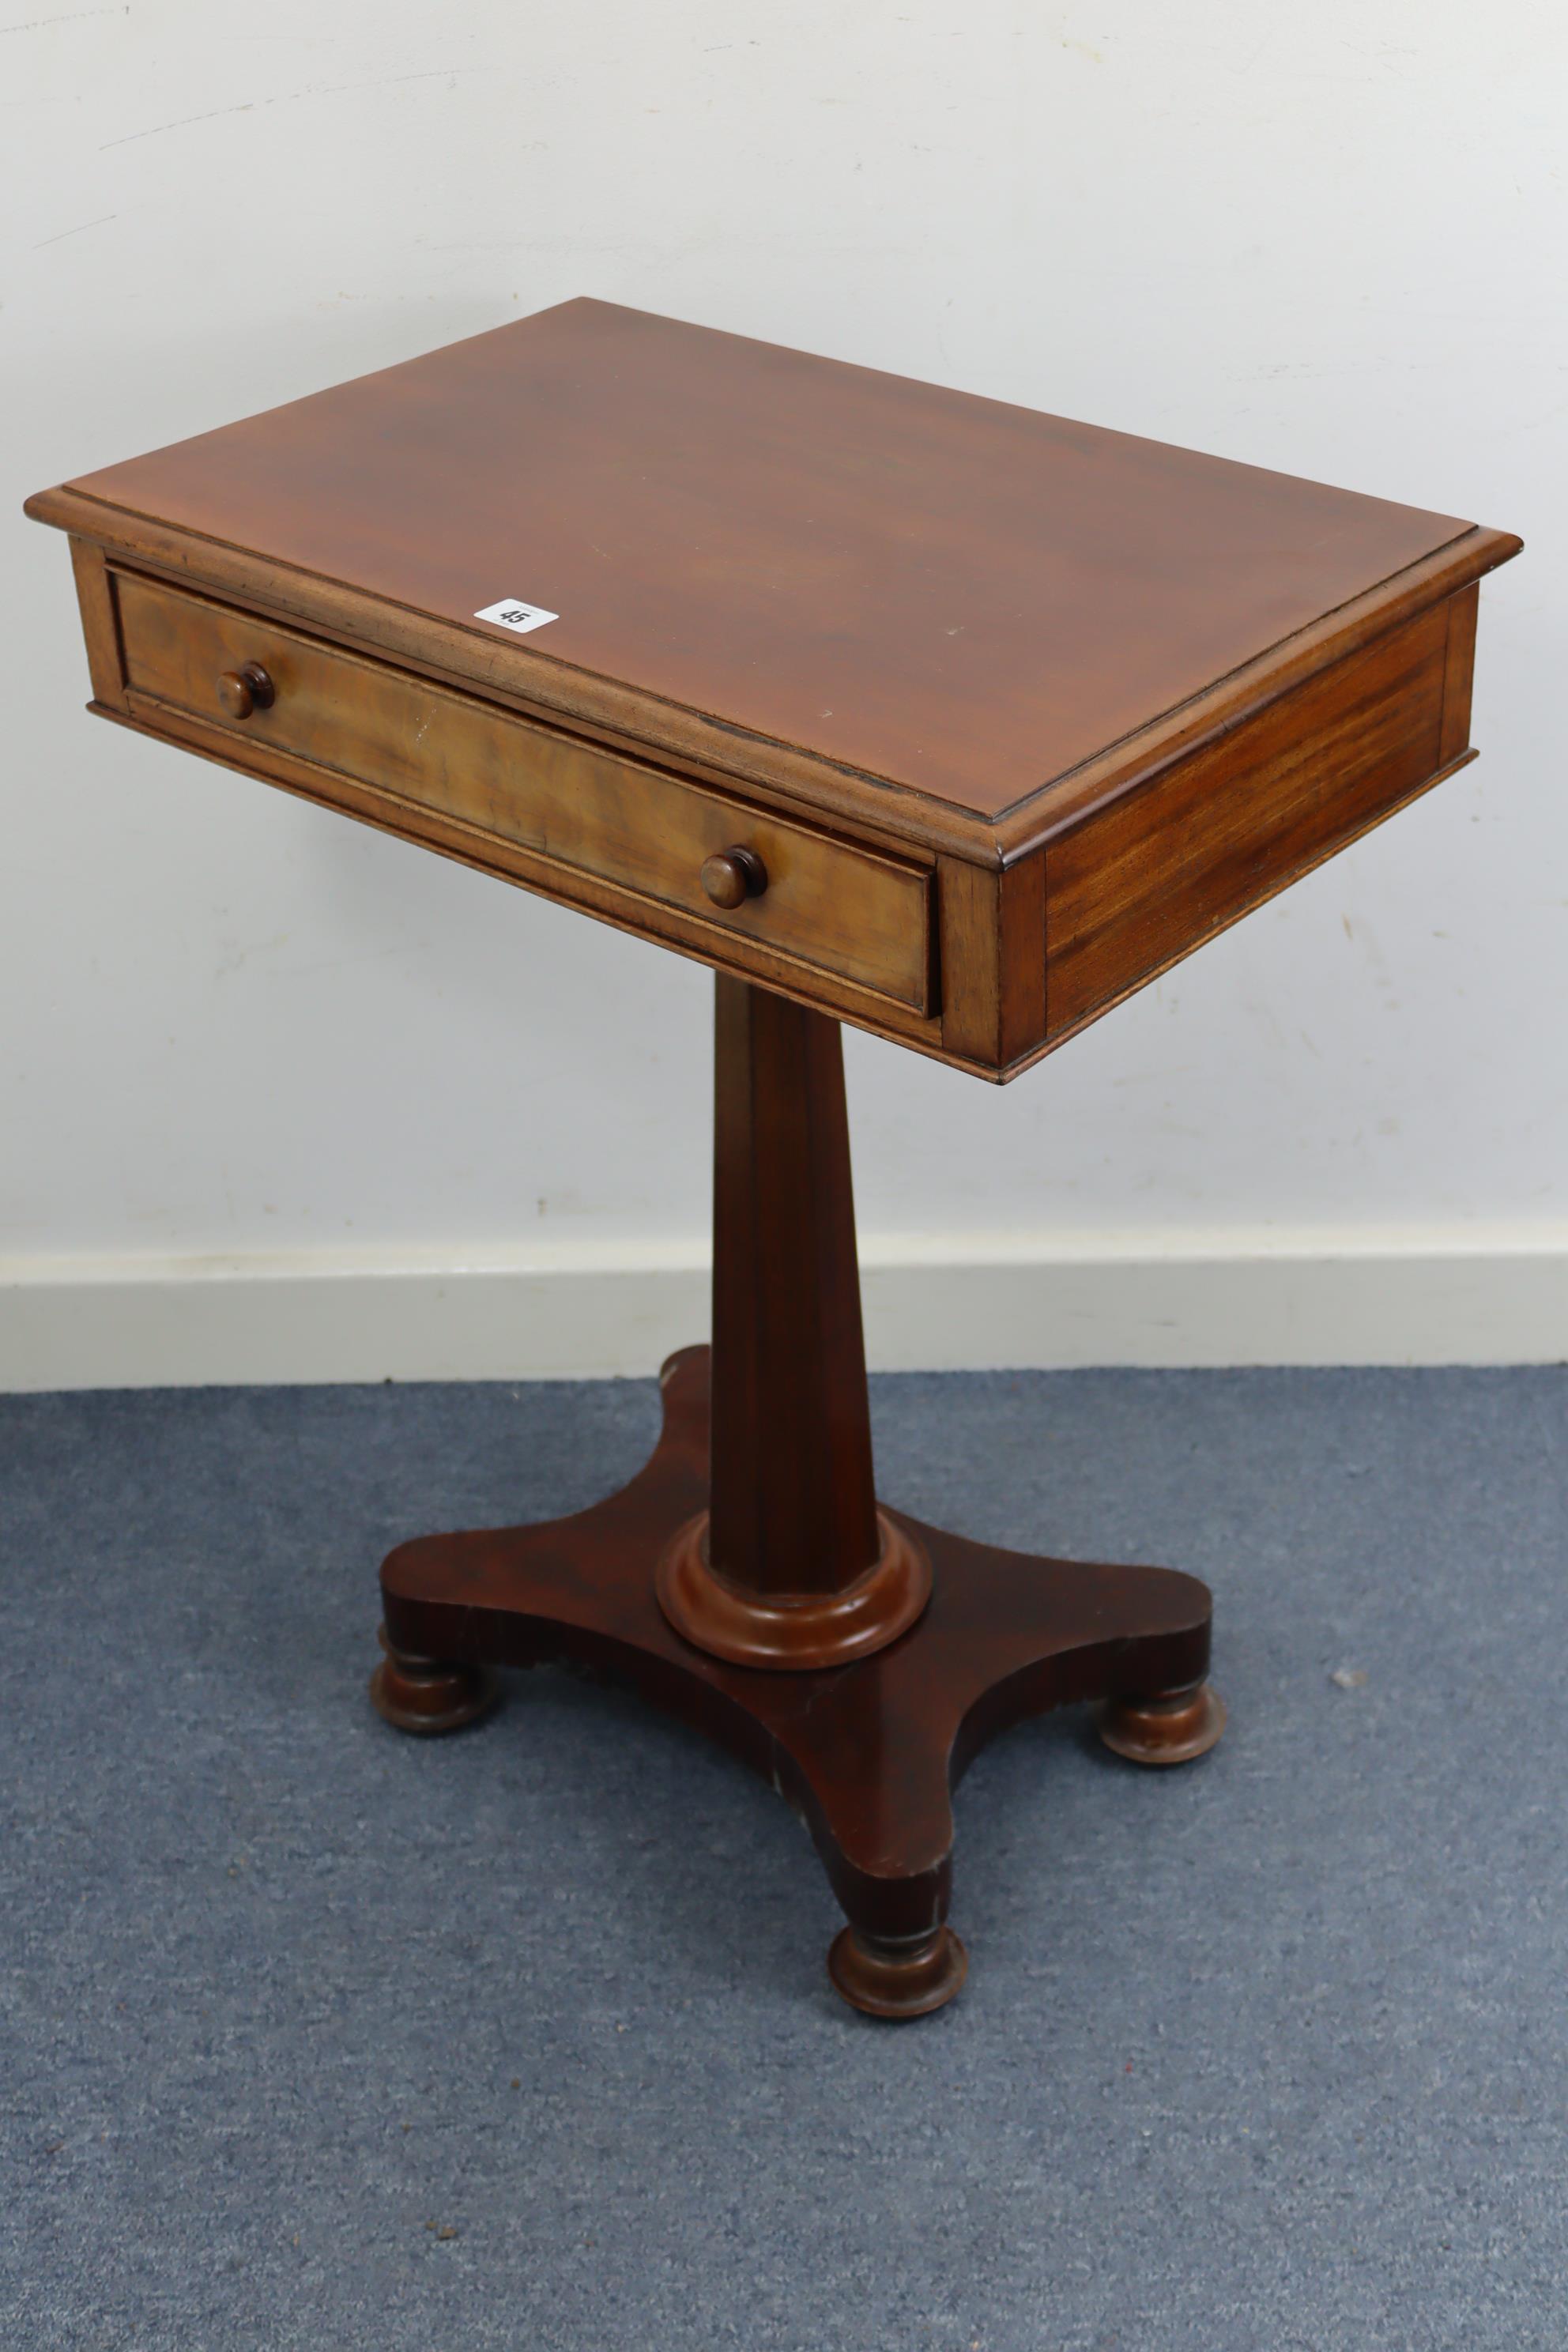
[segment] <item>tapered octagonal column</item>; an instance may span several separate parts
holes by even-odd
[[[884,1646],[916,1620],[930,1595],[930,1567],[921,1550],[876,1508],[840,1035],[837,1023],[733,978],[717,979],[710,1510],[682,1531],[659,1565],[659,1598],[668,1618],[696,1645],[739,1663],[801,1670],[845,1661]]]

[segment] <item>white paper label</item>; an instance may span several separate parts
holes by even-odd
[[[478,612],[473,615],[478,619],[505,627],[518,634],[526,634],[560,617],[557,614],[517,598],[507,598]]]

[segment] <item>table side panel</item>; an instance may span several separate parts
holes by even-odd
[[[233,739],[240,763],[268,751],[346,775],[496,838],[674,908],[722,937],[751,940],[924,1013],[933,1003],[929,873],[921,866],[829,836],[425,679],[131,572],[114,572],[132,714],[156,724],[159,708],[185,714]],[[704,858],[738,843],[754,849],[767,867],[767,889],[731,911],[713,907],[699,879]],[[228,721],[216,699],[217,675],[258,662],[274,680],[276,701],[242,721]]]
[[[1450,618],[1457,598],[1446,600],[1288,693],[1226,735],[1101,810],[1051,845],[1047,854],[1047,989],[1049,1038],[1054,1042],[1151,979],[1403,804],[1462,757],[1468,726],[1464,614]]]

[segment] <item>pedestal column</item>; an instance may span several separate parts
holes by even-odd
[[[931,1569],[922,1549],[876,1508],[840,1033],[837,1022],[722,974],[717,979],[711,1415],[710,1508],[679,1533],[660,1564],[658,1592],[666,1614],[688,1641],[731,1662],[781,1669],[808,1670],[865,1655],[893,1641],[919,1617],[931,1593]]]

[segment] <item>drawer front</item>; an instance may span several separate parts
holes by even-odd
[[[931,1007],[930,875],[919,866],[839,840],[416,676],[136,574],[118,573],[116,589],[129,693],[202,721],[259,753],[264,745],[353,779],[703,921],[721,955],[723,934],[741,936],[925,1013]],[[731,910],[714,906],[700,880],[704,859],[736,845],[752,850],[765,870],[766,887]],[[220,701],[218,680],[258,664],[271,682],[273,699],[238,719]]]

